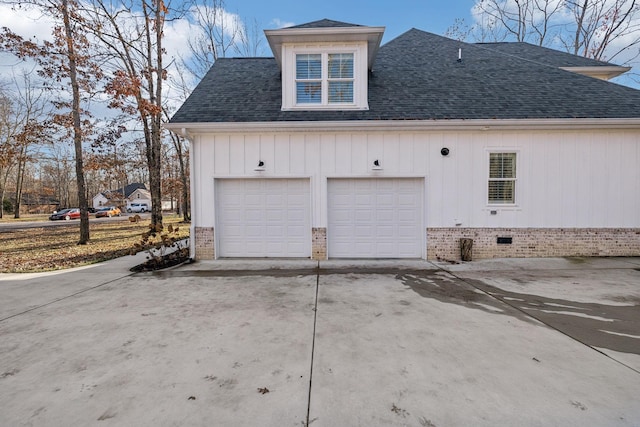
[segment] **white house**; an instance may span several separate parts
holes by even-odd
[[[104,206],[111,206],[113,205],[125,208],[131,205],[131,203],[145,203],[151,208],[151,196],[145,185],[141,183],[132,183],[116,190],[109,190],[100,193],[93,197],[92,202],[93,207],[97,209]]]
[[[127,207],[131,206],[132,203],[139,203],[146,204],[150,209],[152,205],[151,200],[151,196],[150,191],[145,188],[147,187],[141,187],[143,188],[138,188],[133,191],[127,198]]]
[[[413,29],[380,47],[384,29],[324,20],[289,28],[265,31],[275,58],[219,59],[166,127],[187,137],[191,141],[192,256],[199,259],[226,257],[393,258],[460,259],[459,238],[472,238],[474,258],[513,257],[640,255],[640,91],[604,81],[629,69],[523,43],[468,44]]]

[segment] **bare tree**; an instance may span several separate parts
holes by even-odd
[[[180,209],[183,216],[183,221],[188,222],[191,220],[190,207],[189,184],[189,180],[188,173],[189,169],[188,158],[188,150],[185,139],[181,136],[173,132],[170,132],[170,139],[176,154],[176,158],[179,166],[180,197],[181,201]],[[165,110],[166,117],[168,118],[168,115]]]
[[[263,44],[265,39],[260,25],[258,21],[254,19],[250,23],[246,23],[239,22],[238,36],[237,41],[234,45],[235,50],[241,57],[256,57],[264,55]]]
[[[635,52],[627,56],[626,60],[637,58],[640,52],[637,48],[640,44],[640,3],[636,0],[566,0],[565,5],[572,17],[572,21],[566,25],[566,32],[561,35],[562,43],[569,52],[594,59],[611,61],[622,54],[635,48]]]
[[[6,188],[9,175],[15,164],[15,160],[17,156],[17,148],[15,144],[15,135],[17,134],[20,123],[16,116],[15,104],[13,100],[5,89],[0,87],[0,218],[3,217]]]
[[[545,44],[549,38],[555,36],[551,31],[555,17],[561,13],[563,2],[559,0],[478,0],[475,6],[478,13],[484,16],[486,23],[491,25],[492,31],[504,31],[506,38],[513,39],[519,42],[528,41],[541,46]]]
[[[568,52],[585,57],[609,61],[619,57],[627,64],[639,57],[640,51],[640,1],[636,0],[477,0],[474,8],[477,24],[465,34],[476,37],[479,29],[493,34],[493,40],[512,40],[545,46],[562,48]],[[455,23],[450,29],[452,34],[464,34]]]
[[[48,101],[43,91],[36,87],[30,71],[23,70],[20,79],[14,77],[13,94],[11,99],[5,96],[3,112],[3,141],[1,150],[3,155],[0,168],[5,170],[2,188],[3,198],[6,191],[6,184],[9,172],[15,169],[14,190],[15,199],[14,208],[14,218],[20,218],[20,210],[24,185],[24,180],[28,163],[33,162],[36,157],[40,146],[50,140],[48,126],[46,122],[49,116]]]
[[[120,109],[126,113],[137,115],[144,137],[152,205],[151,210],[151,221],[154,228],[162,228],[161,166],[163,89],[167,73],[164,62],[165,50],[163,46],[164,24],[173,11],[170,5],[162,0],[113,0],[94,0],[90,9],[92,23],[90,27],[98,41],[105,57],[109,59],[106,64],[111,73],[106,89],[112,97],[110,107]]]
[[[460,40],[470,39],[477,42],[491,42],[514,41],[525,42],[566,51],[570,53],[603,61],[615,61],[620,64],[637,66],[640,55],[640,0],[476,0],[472,13],[475,23],[470,26],[465,24],[464,19],[458,19],[445,31],[448,37]],[[628,83],[640,84],[640,74],[633,71],[624,75]]]
[[[41,183],[42,188],[50,189],[48,192],[60,202],[61,206],[71,207],[77,199],[73,195],[77,193],[75,186],[74,160],[74,153],[70,151],[68,146],[61,144],[56,144],[50,149],[48,154],[45,158],[41,159]],[[86,155],[83,157],[85,161],[85,179],[87,174],[86,164]]]
[[[57,125],[73,140],[75,152],[77,189],[81,218],[80,235],[78,244],[86,244],[89,239],[89,226],[83,164],[83,142],[91,133],[91,124],[87,118],[90,114],[80,105],[93,96],[96,84],[102,76],[101,67],[92,60],[90,44],[85,32],[87,25],[81,13],[79,3],[75,0],[30,0],[23,2],[15,2],[16,7],[32,7],[53,19],[55,23],[53,31],[53,42],[45,41],[39,42],[24,38],[5,27],[0,34],[0,45],[20,58],[31,58],[40,66],[38,73],[49,82],[48,89],[59,90],[59,96],[55,103],[58,113],[53,116],[52,122]],[[71,87],[71,100],[67,97]]]
[[[237,15],[227,12],[225,0],[204,0],[200,2],[194,1],[189,8],[188,16],[194,31],[188,42],[189,53],[187,57],[181,57],[182,65],[197,81],[201,80],[218,58],[226,57],[228,52],[235,48],[240,38],[244,36],[241,29],[242,23]]]

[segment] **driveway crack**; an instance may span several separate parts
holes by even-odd
[[[53,300],[46,303],[35,306],[28,309],[11,315],[0,319],[0,322],[2,322],[28,313],[39,309],[56,303],[76,296],[83,293],[93,290],[112,283],[122,279],[133,275],[133,272],[124,276],[93,286]]]
[[[319,291],[320,265],[319,260],[315,270],[316,279],[316,285],[314,306],[313,310],[314,314],[313,327],[312,339],[311,354],[310,362],[308,395],[306,419],[305,426],[309,426],[310,422],[310,413],[311,399],[313,376],[314,357],[315,351],[316,326],[317,324],[318,297]]]

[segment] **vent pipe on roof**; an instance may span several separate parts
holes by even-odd
[[[460,48],[459,47],[458,56],[457,62],[462,62],[462,49]]]

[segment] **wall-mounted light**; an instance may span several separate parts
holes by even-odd
[[[441,149],[441,155],[443,156],[447,156],[449,154],[450,150],[446,147],[445,147]]]
[[[372,170],[382,170],[382,168],[380,164],[379,160],[375,159],[373,163]]]
[[[258,163],[257,167],[253,170],[256,171],[264,171],[265,169],[264,162],[260,160]]]

